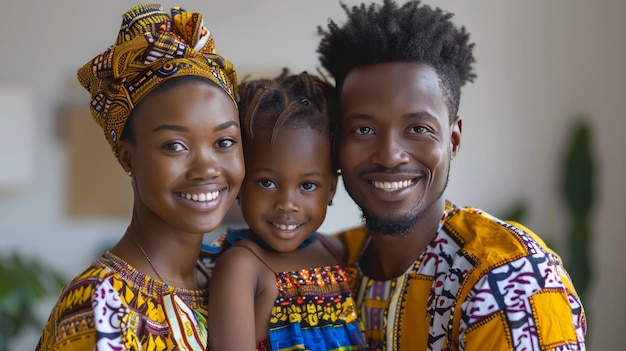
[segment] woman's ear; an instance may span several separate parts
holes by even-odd
[[[118,155],[117,157],[118,161],[126,173],[130,176],[132,176],[134,172],[133,167],[132,151],[131,146],[127,141],[123,140],[118,143]]]

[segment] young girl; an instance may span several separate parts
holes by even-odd
[[[169,16],[159,5],[140,5],[124,14],[120,31],[114,45],[78,70],[79,81],[92,95],[90,106],[94,118],[101,126],[121,166],[131,179],[134,196],[134,206],[130,224],[119,242],[64,288],[50,316],[37,348],[43,350],[207,350],[208,275],[198,260],[204,233],[213,230],[219,225],[238,193],[244,173],[241,139],[235,100],[236,75],[232,65],[214,52],[213,38],[203,24],[201,15],[174,8]]]
[[[216,261],[210,287],[209,342],[212,350],[357,350],[365,346],[343,263],[343,249],[339,243],[315,232],[324,220],[327,206],[331,204],[336,189],[338,174],[331,150],[334,129],[327,114],[327,100],[331,87],[320,79],[305,73],[288,76],[286,71],[276,79],[253,81],[240,86],[240,113],[246,170],[246,174],[239,196],[240,205],[249,229],[227,231],[225,249]]]

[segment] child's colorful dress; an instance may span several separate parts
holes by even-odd
[[[257,349],[262,350],[309,350],[313,351],[340,350],[365,350],[366,344],[362,331],[362,325],[357,317],[356,306],[349,288],[349,279],[344,264],[306,269],[290,272],[275,272],[267,263],[257,256],[262,263],[275,273],[279,294],[271,311],[269,337],[259,342]],[[245,240],[245,230],[235,230],[229,229],[226,240],[234,244],[241,239]],[[318,239],[340,262],[344,263],[323,235],[314,235],[308,243]],[[249,250],[246,246],[241,246]]]

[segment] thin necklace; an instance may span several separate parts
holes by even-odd
[[[132,233],[129,233],[129,236],[140,250],[144,256],[151,268],[160,280],[161,281],[167,284],[163,278],[160,275],[154,266],[151,260],[143,248],[136,239]],[[197,274],[195,268],[193,273],[194,279],[194,288],[195,290],[199,290],[199,284]]]
[[[160,275],[152,263],[151,259],[149,257],[146,253],[145,251],[139,243],[135,238],[134,235],[129,233],[130,238],[131,238],[136,245],[140,250],[146,259],[151,268],[157,276],[162,282],[165,282],[163,278]]]

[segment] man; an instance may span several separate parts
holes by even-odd
[[[319,28],[322,40],[318,49],[321,63],[333,76],[337,84],[339,115],[338,153],[345,187],[362,211],[365,226],[339,234],[349,248],[347,259],[353,273],[353,288],[371,350],[581,350],[585,348],[586,321],[582,305],[560,259],[536,234],[519,224],[505,222],[475,208],[459,208],[443,198],[452,159],[457,155],[461,142],[462,120],[457,116],[461,86],[475,78],[473,48],[465,29],[456,27],[451,21],[452,15],[412,0],[400,6],[390,0],[383,3],[350,7],[342,5],[349,18],[342,27],[330,20],[327,29]]]

